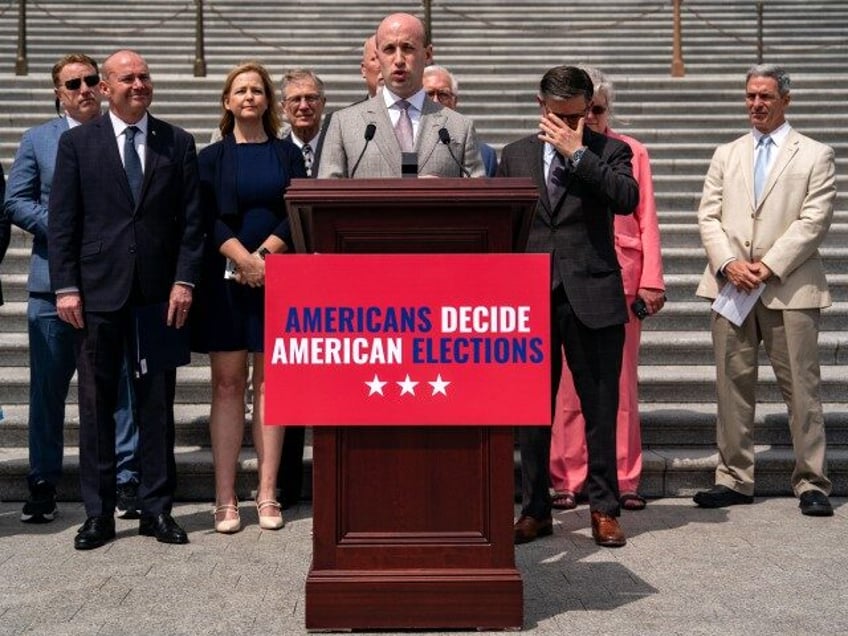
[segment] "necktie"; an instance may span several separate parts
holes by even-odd
[[[550,202],[552,208],[557,204],[564,185],[566,175],[564,158],[560,153],[555,152],[552,159],[546,183]]]
[[[404,100],[399,100],[396,104],[400,109],[400,116],[394,129],[395,135],[400,146],[401,152],[414,152],[413,131],[412,123],[408,111],[410,105],[409,101]]]
[[[141,194],[143,179],[143,173],[140,159],[134,143],[134,139],[139,130],[136,126],[128,126],[125,130],[124,159],[124,165],[133,199],[134,206],[138,205]]]
[[[302,146],[302,152],[307,176],[310,177],[312,176],[312,168],[314,160],[314,154],[310,144],[307,143]]]
[[[769,135],[765,135],[760,138],[757,147],[757,155],[754,168],[754,185],[755,199],[756,203],[760,202],[763,190],[768,177],[768,169],[772,151],[774,146],[773,141]]]

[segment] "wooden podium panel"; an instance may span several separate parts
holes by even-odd
[[[512,531],[513,429],[490,427],[315,427],[314,442],[313,494],[314,546],[313,564],[306,583],[306,624],[309,629],[372,628],[519,628],[523,618],[522,581],[515,566]]]
[[[513,538],[513,427],[460,426],[451,427],[314,427],[313,432],[313,561],[306,583],[306,627],[313,630],[457,628],[520,629],[523,622],[523,592],[520,574],[515,566]],[[294,238],[299,253],[460,253],[524,251],[538,190],[529,179],[439,179],[294,180],[286,195]]]

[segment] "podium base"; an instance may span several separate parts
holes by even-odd
[[[306,629],[313,630],[391,629],[444,629],[521,630],[523,622],[523,597],[521,577],[517,569],[452,570],[344,571],[321,572],[312,569],[306,580]]]

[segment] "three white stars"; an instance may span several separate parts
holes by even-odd
[[[368,397],[377,394],[385,397],[384,388],[389,382],[380,379],[376,372],[372,380],[363,383],[369,387]],[[415,388],[420,382],[412,380],[408,373],[403,381],[395,381],[400,388],[400,395],[409,395],[416,396]],[[435,381],[428,381],[432,388],[431,397],[440,394],[447,396],[446,388],[452,382],[443,380],[439,373]]]

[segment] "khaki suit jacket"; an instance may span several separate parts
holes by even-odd
[[[401,154],[383,97],[380,93],[375,97],[335,112],[326,133],[318,175],[319,178],[348,178],[361,154],[361,158],[354,178],[382,178],[401,177]],[[419,176],[463,177],[458,160],[472,177],[484,177],[485,173],[473,124],[469,119],[428,99],[424,101],[416,142]],[[451,137],[450,146],[456,161],[451,156],[446,146],[440,141],[439,132],[444,127]],[[376,127],[375,134],[365,150],[364,130],[372,122]]]
[[[791,129],[785,143],[779,149],[759,203],[754,203],[753,186],[754,139],[751,133],[716,149],[706,178],[698,216],[700,234],[709,262],[696,292],[700,297],[715,298],[724,280],[718,269],[731,258],[752,262],[761,261],[773,272],[761,297],[761,302],[771,310],[825,308],[832,302],[818,248],[829,230],[836,195],[834,153],[831,148]]]

